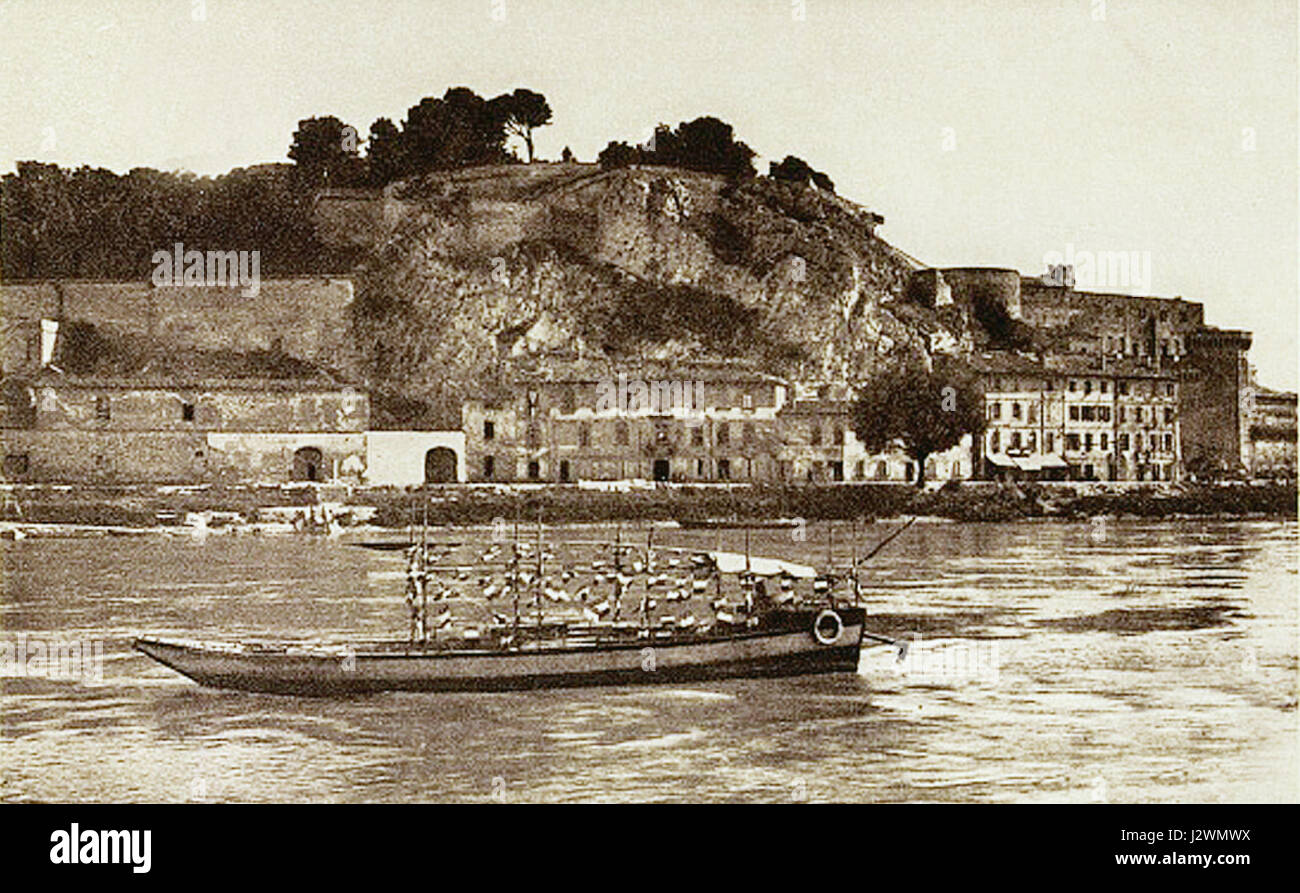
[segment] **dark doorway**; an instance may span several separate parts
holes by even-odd
[[[424,479],[426,483],[454,483],[457,479],[457,457],[455,451],[446,447],[436,447],[426,451],[424,466]]]
[[[655,459],[653,465],[653,480],[657,482],[667,482],[670,477],[670,462],[666,459]]]
[[[305,447],[297,450],[294,454],[292,475],[294,480],[313,481],[320,481],[323,476],[323,459],[322,452],[314,447]]]

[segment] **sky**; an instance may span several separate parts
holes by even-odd
[[[1097,290],[1184,297],[1205,303],[1207,324],[1253,331],[1252,360],[1264,385],[1296,389],[1298,356],[1298,90],[1296,3],[1265,0],[408,0],[357,2],[326,0],[140,0],[0,0],[0,172],[28,159],[125,171],[138,166],[212,174],[257,163],[283,161],[297,120],[332,113],[364,133],[382,115],[399,122],[418,100],[463,85],[487,97],[522,86],[545,94],[555,114],[535,136],[538,158],[557,158],[564,146],[588,162],[612,139],[643,141],[660,121],[674,125],[706,113],[722,118],[767,162],[794,153],[831,176],[840,194],[885,216],[879,235],[929,266],[1007,266],[1037,276],[1054,255],[1134,251],[1150,280],[1095,283]]]

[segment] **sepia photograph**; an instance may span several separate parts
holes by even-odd
[[[308,805],[294,824],[318,846],[346,804],[906,805],[898,821],[967,835],[1008,804],[1028,841],[1050,814],[1091,828],[1077,860],[1100,866],[1248,867],[1270,824],[1233,808],[1300,803],[1300,528],[1297,523],[1298,123],[1297,2],[1277,0],[3,0],[0,10],[0,804],[45,869],[168,877],[183,845],[165,838],[206,804],[260,805],[224,833],[248,848],[285,821],[265,805]],[[1129,807],[1204,808],[1187,820]]]

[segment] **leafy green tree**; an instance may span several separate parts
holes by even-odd
[[[612,141],[598,154],[597,161],[602,169],[620,168],[630,166],[638,161],[638,153],[636,149],[624,142],[618,141]]]
[[[358,137],[355,129],[333,116],[311,118],[300,121],[287,156],[296,163],[301,183],[310,187],[341,185],[350,185],[358,180],[360,174]]]
[[[382,186],[401,178],[409,171],[409,160],[406,150],[406,144],[401,130],[388,118],[382,117],[371,124],[367,144],[368,178],[373,185]]]
[[[957,359],[936,355],[930,368],[917,364],[894,363],[860,386],[852,411],[852,428],[868,453],[880,453],[897,446],[917,464],[916,486],[924,484],[926,459],[931,455],[957,446],[965,434],[980,436],[985,426],[984,398],[976,375]]]
[[[834,192],[834,184],[827,175],[814,169],[802,159],[795,156],[787,155],[781,163],[769,163],[769,176],[774,179],[803,185],[814,184],[820,189],[827,191]]]
[[[552,111],[543,95],[524,88],[519,88],[508,94],[504,94],[492,100],[494,111],[502,120],[506,134],[520,137],[524,141],[528,155],[528,164],[534,161],[533,130],[551,123]]]
[[[410,171],[416,173],[467,166],[504,163],[510,158],[505,151],[505,122],[500,105],[491,104],[469,88],[458,87],[447,90],[441,99],[426,97],[409,110],[403,129],[405,148],[408,154]]]

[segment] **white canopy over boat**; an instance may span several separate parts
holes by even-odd
[[[738,574],[747,571],[758,576],[771,577],[783,575],[799,579],[813,579],[817,577],[817,571],[810,566],[776,559],[752,556],[748,557],[742,553],[710,551],[706,554],[722,574]]]

